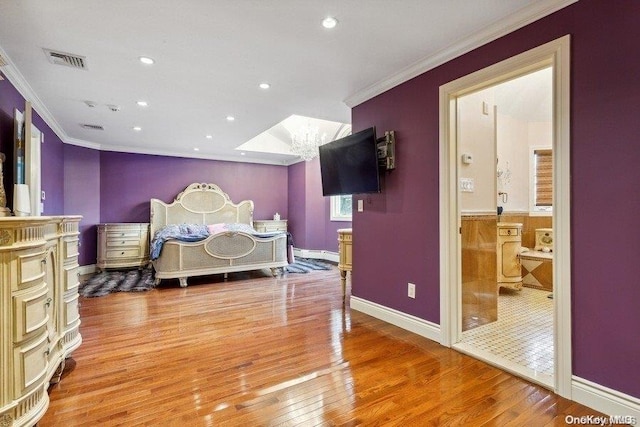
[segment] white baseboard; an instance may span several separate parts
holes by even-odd
[[[637,424],[640,419],[640,399],[625,394],[579,377],[573,375],[572,380],[572,400],[579,403],[611,416],[623,416],[634,417],[635,421],[631,424]]]
[[[86,275],[95,273],[97,270],[95,263],[94,264],[88,265],[80,266],[78,270],[80,275]]]
[[[350,307],[355,310],[359,311],[381,320],[417,334],[426,338],[430,339],[439,343],[441,338],[441,333],[440,326],[436,324],[382,305],[352,296],[350,299]]]
[[[318,259],[325,260],[337,263],[339,262],[339,253],[323,250],[312,250],[306,249],[294,248],[294,256],[298,256],[303,258]]]

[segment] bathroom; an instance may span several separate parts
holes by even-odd
[[[487,89],[466,95],[458,99],[459,128],[458,133],[458,164],[461,236],[462,306],[461,312],[462,340],[489,358],[504,357],[504,364],[521,365],[537,374],[553,376],[553,298],[552,152],[552,75],[549,67]],[[510,313],[517,317],[517,327],[510,329]],[[523,325],[533,325],[533,331],[527,331]]]

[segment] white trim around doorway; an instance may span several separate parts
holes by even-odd
[[[553,206],[554,242],[554,324],[555,372],[553,390],[560,395],[571,400],[572,380],[571,350],[571,311],[570,196],[570,130],[569,126],[570,76],[570,36],[567,35],[491,66],[455,80],[440,87],[440,254],[440,310],[441,344],[450,347],[455,347],[461,333],[460,320],[461,267],[460,262],[460,212],[457,188],[456,122],[450,118],[456,110],[456,98],[461,96],[548,66],[553,66],[554,91],[553,102],[554,114],[553,137],[554,160],[553,164],[554,184]]]

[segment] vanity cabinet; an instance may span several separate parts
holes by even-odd
[[[497,278],[498,288],[505,287],[518,290],[522,288],[522,277],[520,253],[522,234],[522,223],[497,223]]]
[[[98,246],[97,267],[100,269],[130,267],[141,267],[146,266],[149,262],[149,223],[106,223],[97,225],[98,239]]]
[[[338,235],[339,261],[338,266],[341,276],[341,282],[343,293],[343,298],[346,298],[346,280],[347,272],[352,272],[352,231],[351,227],[346,229],[337,229]]]
[[[51,382],[57,382],[64,366],[65,359],[81,344],[78,296],[79,281],[78,268],[79,216],[59,217],[0,217],[0,426],[33,426],[44,414],[48,406],[47,388]]]

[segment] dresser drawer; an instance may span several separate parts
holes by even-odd
[[[42,381],[47,372],[50,348],[48,343],[47,334],[42,334],[41,336],[20,346],[14,347],[14,390],[17,395],[21,395],[26,393],[34,388],[42,385]]]
[[[79,295],[76,293],[65,298],[64,297],[63,318],[63,327],[65,330],[78,322],[80,318],[78,301]]]
[[[44,284],[36,288],[31,288],[26,291],[16,292],[13,297],[14,328],[14,342],[22,341],[30,337],[35,335],[44,328],[48,321],[48,308],[52,303],[51,299],[48,295],[48,287]]]
[[[63,242],[64,256],[66,262],[72,259],[76,259],[79,255],[79,239],[70,239],[68,240],[64,240]]]
[[[15,283],[17,285],[14,290],[28,287],[42,283],[44,281],[47,255],[45,250],[42,248],[37,248],[17,252],[17,279]]]
[[[79,287],[79,276],[78,265],[74,265],[72,266],[68,266],[64,268],[63,281],[64,279],[64,286],[63,288],[65,292]]]

